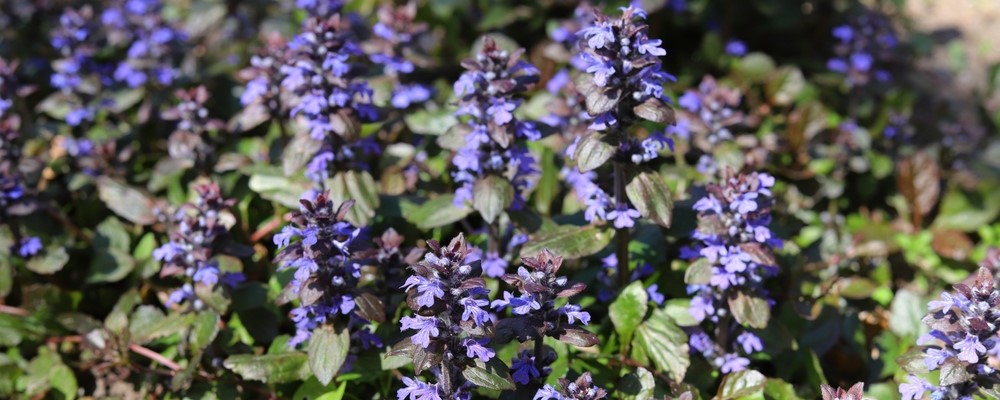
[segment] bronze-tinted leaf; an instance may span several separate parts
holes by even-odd
[[[690,264],[685,272],[685,275],[684,279],[686,284],[695,285],[708,284],[713,274],[711,262],[708,259],[700,258]]]
[[[368,321],[380,323],[385,322],[385,307],[382,300],[370,293],[365,292],[355,298],[356,307],[354,312],[360,317]]]
[[[615,148],[605,141],[606,135],[598,132],[592,132],[581,138],[576,147],[574,158],[576,160],[578,169],[582,172],[593,170],[605,164],[614,154]]]
[[[759,329],[763,329],[767,326],[770,315],[770,306],[766,299],[759,297],[746,294],[742,292],[737,292],[737,295],[729,297],[729,305],[735,319],[743,325]]]
[[[639,117],[646,120],[658,123],[671,124],[675,123],[675,114],[674,110],[660,99],[653,97],[638,105],[633,108],[634,113]]]
[[[568,326],[557,332],[557,339],[564,343],[579,347],[587,347],[596,346],[600,342],[597,336],[581,328],[574,326]]]
[[[643,217],[647,218],[663,227],[670,227],[672,216],[673,200],[669,188],[659,173],[644,171],[636,174],[626,186],[626,194],[629,200],[633,204]]]
[[[134,223],[141,225],[150,225],[156,221],[156,217],[153,212],[155,205],[151,197],[136,189],[105,176],[97,177],[98,195],[108,208],[120,216]]]
[[[911,222],[917,229],[921,226],[923,219],[935,206],[940,196],[940,169],[935,158],[924,151],[921,151],[901,160],[897,164],[897,183],[900,192],[907,201],[911,214]]]
[[[514,197],[514,188],[507,180],[501,177],[493,175],[489,175],[476,181],[473,190],[473,206],[482,216],[487,223],[491,223],[496,220],[503,211],[507,209],[513,201]]]

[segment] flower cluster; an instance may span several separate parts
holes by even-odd
[[[587,325],[592,317],[578,305],[567,303],[557,308],[555,300],[568,298],[584,290],[586,285],[579,283],[570,283],[566,277],[556,276],[563,262],[562,257],[555,256],[547,250],[543,250],[537,256],[521,258],[524,266],[519,267],[516,274],[505,274],[502,279],[517,290],[519,295],[506,291],[491,303],[491,307],[496,310],[510,309],[513,317],[501,319],[496,326],[496,339],[499,344],[515,339],[522,343],[528,340],[534,340],[536,353],[541,349],[541,343],[546,335],[574,345],[585,347],[597,344],[597,337],[582,329],[580,325]],[[514,381],[525,385],[533,378],[539,378],[541,363],[530,364],[526,363],[519,368],[516,362],[512,366]],[[540,357],[540,354],[531,354],[530,357]],[[520,358],[525,359],[527,355]]]
[[[647,25],[641,22],[647,17],[645,11],[633,5],[622,9],[622,15],[615,19],[596,12],[594,23],[578,31],[582,53],[590,79],[581,79],[578,83],[579,90],[587,96],[587,110],[594,119],[590,129],[601,131],[622,131],[633,124],[638,118],[661,123],[673,123],[673,116],[664,99],[663,88],[664,83],[675,78],[662,70],[660,57],[666,54],[660,39],[647,38]]]
[[[718,84],[713,77],[706,75],[698,86],[696,90],[688,90],[678,98],[678,105],[681,110],[674,132],[684,131],[680,135],[689,139],[693,133],[695,145],[703,151],[709,154],[721,142],[733,140],[734,136],[733,129],[746,121],[745,115],[739,108],[742,95],[738,89]],[[709,175],[714,175],[718,173],[718,167],[711,155],[703,154],[700,158],[697,165],[699,172]]]
[[[592,379],[590,372],[585,372],[574,381],[563,378],[559,380],[561,388],[558,390],[547,384],[534,395],[533,400],[598,400],[607,398],[608,394],[605,390],[594,385]]]
[[[332,171],[367,167],[359,159],[358,154],[377,154],[380,150],[374,141],[360,137],[360,124],[377,119],[377,111],[371,102],[372,91],[365,82],[352,79],[355,68],[352,64],[352,57],[361,54],[359,46],[354,42],[348,21],[337,14],[326,19],[311,18],[306,22],[302,32],[289,42],[285,62],[280,68],[282,88],[290,92],[295,99],[291,112],[291,117],[300,116],[307,122],[310,138],[323,143],[307,165],[306,176],[318,183],[328,178]]]
[[[219,119],[211,118],[205,104],[209,96],[207,89],[203,85],[189,90],[179,90],[175,93],[179,101],[177,105],[162,112],[163,120],[176,121],[176,126],[168,141],[170,156],[175,159],[194,162],[203,161],[212,153],[212,147],[206,141],[209,132],[221,129],[225,124]]]
[[[21,150],[17,143],[20,136],[20,118],[14,110],[15,102],[18,97],[18,86],[15,80],[15,65],[0,58],[0,224],[9,225],[16,238],[12,251],[22,258],[30,257],[41,251],[42,243],[40,238],[32,236],[23,237],[14,220],[17,216],[26,215],[33,211],[34,203],[28,198],[23,180],[18,168],[21,155]]]
[[[107,38],[110,44],[128,46],[126,57],[115,68],[112,75],[115,80],[133,88],[154,84],[169,86],[179,77],[179,71],[175,66],[180,58],[185,54],[184,45],[188,39],[186,34],[164,19],[162,12],[163,4],[158,0],[118,0],[101,13],[100,22],[107,30]]]
[[[411,1],[403,6],[393,7],[386,5],[381,6],[377,13],[378,21],[372,28],[373,38],[365,44],[365,51],[369,56],[371,63],[383,66],[383,73],[393,79],[394,87],[392,91],[390,103],[395,109],[405,109],[413,105],[422,103],[430,99],[432,94],[431,87],[418,83],[401,83],[401,76],[414,72],[415,66],[411,58],[416,58],[417,38],[428,30],[426,24],[415,22],[416,10],[416,3]]]
[[[412,379],[403,379],[406,386],[397,393],[399,400],[409,397],[413,400],[433,398],[461,399],[469,397],[473,386],[462,377],[462,370],[478,361],[484,363],[494,358],[496,354],[488,345],[495,318],[489,312],[488,290],[478,263],[465,263],[471,249],[461,234],[444,247],[432,240],[427,242],[431,250],[422,261],[410,267],[414,274],[410,276],[402,287],[407,291],[407,303],[414,315],[401,318],[402,330],[413,330],[417,332],[395,346],[392,353],[411,356],[417,373],[430,368],[438,380],[432,385]]]
[[[833,29],[832,34],[835,40],[835,45],[833,50],[834,56],[828,60],[827,65],[828,69],[845,76],[846,84],[850,87],[857,87],[864,86],[873,80],[880,82],[887,82],[893,77],[888,69],[893,59],[898,42],[889,18],[871,11],[860,15],[851,23],[837,26]]]
[[[931,399],[971,399],[984,388],[995,389],[1000,375],[993,360],[1000,354],[997,337],[1000,327],[1000,292],[996,288],[993,274],[986,267],[981,267],[972,286],[962,283],[954,285],[955,293],[943,292],[940,300],[931,301],[928,305],[928,313],[922,320],[932,330],[917,340],[922,347],[920,356],[927,371],[940,370],[940,379],[937,386],[912,374],[916,372],[911,366],[908,382],[900,385],[899,390],[904,400],[922,399],[929,390]]]
[[[216,183],[200,184],[195,187],[198,197],[194,202],[185,204],[170,213],[160,213],[160,219],[171,226],[168,241],[153,251],[154,258],[163,263],[160,272],[160,277],[181,276],[185,278],[185,284],[168,295],[167,305],[178,305],[185,301],[190,301],[194,310],[203,309],[204,304],[197,294],[202,287],[212,292],[221,283],[232,288],[244,280],[243,274],[238,272],[224,272],[220,270],[217,256],[225,251],[232,251],[238,247],[230,240],[228,232],[234,220],[228,210],[236,200],[223,198]]]
[[[100,63],[94,57],[100,48],[97,41],[99,26],[91,6],[84,6],[79,9],[67,8],[60,17],[58,28],[52,31],[51,44],[63,57],[53,62],[53,73],[50,78],[51,87],[73,96],[73,108],[66,113],[65,120],[69,126],[79,126],[85,122],[94,120],[97,106],[93,101],[102,85],[109,83],[110,71],[108,66]]]
[[[347,316],[348,328],[359,327],[363,346],[370,342],[380,347],[382,343],[363,326],[372,321],[384,322],[384,310],[380,299],[359,287],[362,266],[355,254],[354,241],[362,231],[343,220],[354,202],[349,200],[336,208],[326,192],[317,194],[314,199],[302,199],[300,210],[291,216],[292,225],[285,226],[273,239],[276,246],[281,249],[275,258],[280,270],[291,268],[295,270],[293,277],[284,290],[281,298],[284,302],[296,298],[301,301],[291,312],[291,317],[296,326],[296,335],[288,342],[292,347],[309,339],[315,329],[325,324],[333,324],[338,315]]]
[[[287,43],[280,35],[268,35],[263,38],[264,46],[260,53],[251,56],[250,65],[239,72],[239,77],[246,82],[245,90],[240,97],[241,104],[245,107],[255,104],[259,104],[265,107],[269,116],[276,118],[283,115],[284,111],[280,93],[281,68],[284,62]]]
[[[694,294],[689,312],[703,327],[714,326],[715,332],[712,336],[700,327],[689,332],[692,351],[700,354],[724,373],[736,372],[747,367],[750,361],[736,352],[738,347],[746,356],[762,350],[762,341],[747,328],[731,323],[733,318],[742,325],[762,329],[767,322],[749,318],[744,312],[749,306],[756,313],[768,313],[771,303],[763,286],[765,278],[777,274],[777,267],[770,249],[782,244],[770,231],[771,189],[775,182],[774,178],[764,173],[749,173],[736,175],[727,170],[720,185],[709,185],[707,195],[694,204],[694,209],[698,212],[699,226],[692,236],[699,242],[689,248],[682,249],[682,257],[698,260],[691,265],[687,274],[688,292]]]
[[[835,388],[825,384],[821,384],[821,394],[822,400],[863,400],[864,388],[864,382],[860,382],[855,384],[845,391],[843,388]]]
[[[459,99],[458,116],[469,116],[468,122],[458,126],[464,133],[465,143],[452,160],[457,169],[453,174],[454,180],[461,186],[456,190],[455,203],[460,205],[473,200],[473,186],[482,178],[490,175],[499,176],[512,184],[514,188],[514,194],[510,209],[518,210],[524,203],[523,192],[529,185],[528,177],[535,173],[534,161],[527,149],[515,143],[516,139],[538,140],[542,135],[533,122],[519,120],[513,113],[522,102],[514,96],[524,92],[538,81],[538,70],[530,64],[519,59],[524,50],[518,50],[513,53],[500,49],[491,38],[485,37],[479,53],[474,58],[463,61],[462,65],[466,70],[454,84],[454,90]]]

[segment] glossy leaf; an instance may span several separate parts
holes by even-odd
[[[643,218],[647,218],[661,226],[669,228],[672,220],[673,201],[670,190],[659,173],[643,171],[635,175],[626,187],[626,194],[629,200],[641,214]]]
[[[342,329],[338,332],[328,326],[315,329],[309,341],[307,353],[310,367],[318,380],[324,385],[329,384],[338,373],[346,360],[350,347],[350,334],[346,329]]]
[[[482,216],[487,223],[492,223],[505,210],[509,207],[514,198],[514,187],[506,180],[497,176],[491,175],[480,179],[476,182],[473,191],[473,206]]]
[[[599,252],[610,242],[612,235],[608,230],[597,226],[568,226],[564,225],[551,230],[542,231],[535,235],[522,248],[522,256],[533,256],[546,249],[567,259],[573,259],[585,257]]]

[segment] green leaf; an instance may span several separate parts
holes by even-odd
[[[661,226],[669,228],[671,224],[673,203],[669,188],[660,174],[655,172],[644,171],[635,175],[626,187],[626,195],[643,217],[651,220]]]
[[[775,105],[784,106],[790,105],[802,92],[806,85],[806,82],[801,71],[797,67],[791,66],[783,66],[772,74],[764,88],[770,102]]]
[[[453,110],[445,109],[433,110],[435,111],[425,110],[419,110],[407,113],[404,119],[407,126],[412,132],[423,135],[441,136],[451,127],[459,122],[454,115]]]
[[[621,292],[615,300],[609,307],[609,316],[615,328],[621,339],[621,343],[629,343],[635,330],[643,320],[648,309],[648,295],[643,286],[642,281],[634,281]]]
[[[945,194],[940,204],[938,214],[931,227],[935,229],[954,229],[966,232],[974,232],[986,221],[994,221],[1000,213],[1000,191],[995,183],[983,183],[979,191],[970,193],[964,192],[956,184]]]
[[[370,174],[366,171],[351,171],[337,173],[334,177],[326,181],[326,185],[330,188],[331,199],[338,205],[348,200],[354,200],[355,204],[351,208],[345,219],[356,226],[367,226],[370,220],[374,215],[380,204],[380,199],[377,192],[378,187]]]
[[[770,306],[766,299],[760,297],[748,295],[742,292],[737,292],[736,296],[730,296],[728,302],[731,310],[736,321],[743,325],[759,329],[765,329],[770,318]]]
[[[104,325],[110,332],[118,334],[122,333],[129,325],[128,317],[134,307],[142,301],[142,300],[136,288],[132,288],[120,296],[117,302],[104,321]]]
[[[492,223],[512,202],[514,198],[514,189],[508,181],[498,176],[491,175],[478,180],[475,184],[473,191],[473,208],[479,212],[487,223]]]
[[[574,158],[576,160],[578,169],[582,172],[593,170],[605,164],[614,154],[615,148],[609,144],[604,140],[606,135],[601,133],[591,132],[582,138],[577,145]]]
[[[105,176],[99,176],[97,180],[98,193],[99,197],[109,209],[118,215],[136,224],[143,225],[149,225],[156,222],[156,217],[153,212],[155,204],[152,198],[140,191],[127,185]]]
[[[127,276],[134,270],[136,263],[127,249],[123,250],[115,248],[99,250],[91,262],[86,281],[88,283],[106,283],[119,281]]]
[[[456,222],[460,221],[473,211],[468,205],[454,206],[454,195],[449,193],[431,199],[411,210],[404,212],[404,216],[407,221],[412,223],[422,230],[427,230],[452,224]]]
[[[96,228],[96,234],[93,240],[94,246],[103,248],[116,249],[127,251],[130,249],[131,241],[130,237],[125,227],[118,218],[111,216],[102,221]]]
[[[756,395],[764,390],[767,383],[767,378],[759,372],[754,370],[742,370],[728,375],[724,378],[719,388],[716,399],[721,400],[740,399]]]
[[[188,339],[188,343],[191,349],[201,352],[213,341],[219,332],[220,315],[213,311],[200,311],[194,319]]]
[[[796,393],[793,385],[778,378],[768,378],[764,391],[765,399],[788,400],[797,400],[801,399]]]
[[[610,231],[601,227],[593,226],[577,226],[563,225],[554,229],[540,232],[525,244],[522,250],[522,256],[533,256],[539,253],[542,249],[546,249],[567,259],[575,259],[585,257],[599,252],[610,242],[612,235]]]
[[[699,258],[688,266],[687,271],[686,269],[684,279],[685,283],[691,285],[708,284],[713,274],[711,262],[707,259],[703,258]]]
[[[763,53],[755,52],[745,55],[739,62],[736,68],[736,74],[748,81],[753,82],[762,82],[775,71],[775,64],[771,57]]]
[[[622,400],[649,400],[654,398],[655,382],[653,374],[649,371],[639,366],[635,372],[625,376],[621,385]]]
[[[901,289],[896,292],[890,307],[889,330],[901,337],[917,337],[925,332],[927,326],[922,323],[922,319],[926,313],[925,302],[916,294],[908,289]]]
[[[311,374],[307,356],[300,352],[287,352],[285,353],[260,355],[244,354],[231,356],[224,361],[224,366],[245,379],[259,381],[267,383],[286,383],[306,379]]]
[[[26,267],[33,272],[46,275],[55,273],[61,270],[69,262],[69,256],[65,249],[58,244],[54,243],[46,247],[41,256],[36,256],[32,258],[26,263]]]
[[[667,373],[673,379],[678,382],[682,381],[690,364],[688,336],[663,309],[655,309],[648,319],[636,329],[632,343],[632,356],[637,360],[644,363],[652,362],[658,369]]]
[[[501,376],[502,371],[491,371],[477,365],[466,368],[462,373],[466,380],[476,386],[490,390],[502,391],[503,390],[513,390],[517,388],[507,373],[503,373],[508,376]]]
[[[674,319],[678,326],[685,327],[691,327],[699,325],[700,322],[694,319],[690,312],[690,299],[682,298],[667,300],[664,306],[664,311]]]
[[[289,177],[284,176],[277,168],[271,167],[259,167],[254,169],[250,177],[248,184],[250,189],[265,199],[277,202],[287,207],[298,209],[300,206],[299,200],[301,195],[312,187],[312,183],[307,180],[298,173]]]
[[[345,328],[336,333],[330,326],[324,326],[315,330],[309,341],[307,350],[309,363],[311,369],[321,384],[328,385],[343,365],[350,349],[350,334]]]
[[[282,154],[282,170],[285,176],[292,176],[300,173],[322,147],[322,142],[314,139],[304,130],[298,133],[293,136],[285,148]]]
[[[175,334],[187,330],[194,319],[194,314],[172,314],[165,316],[157,307],[149,305],[141,305],[132,314],[129,320],[129,331],[133,340],[138,343],[146,343],[153,340]]]
[[[534,195],[534,202],[535,208],[541,215],[549,215],[551,210],[552,203],[558,194],[560,189],[559,180],[559,168],[556,167],[555,160],[555,154],[550,148],[543,148],[539,163],[539,168],[541,171],[541,175],[535,187]]]

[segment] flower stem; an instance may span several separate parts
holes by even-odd
[[[629,227],[616,229],[615,237],[617,246],[616,250],[619,288],[622,289],[629,284],[629,253],[628,249],[629,239]],[[614,195],[616,203],[616,209],[622,210],[625,205],[625,167],[623,162],[616,159],[614,162]]]

